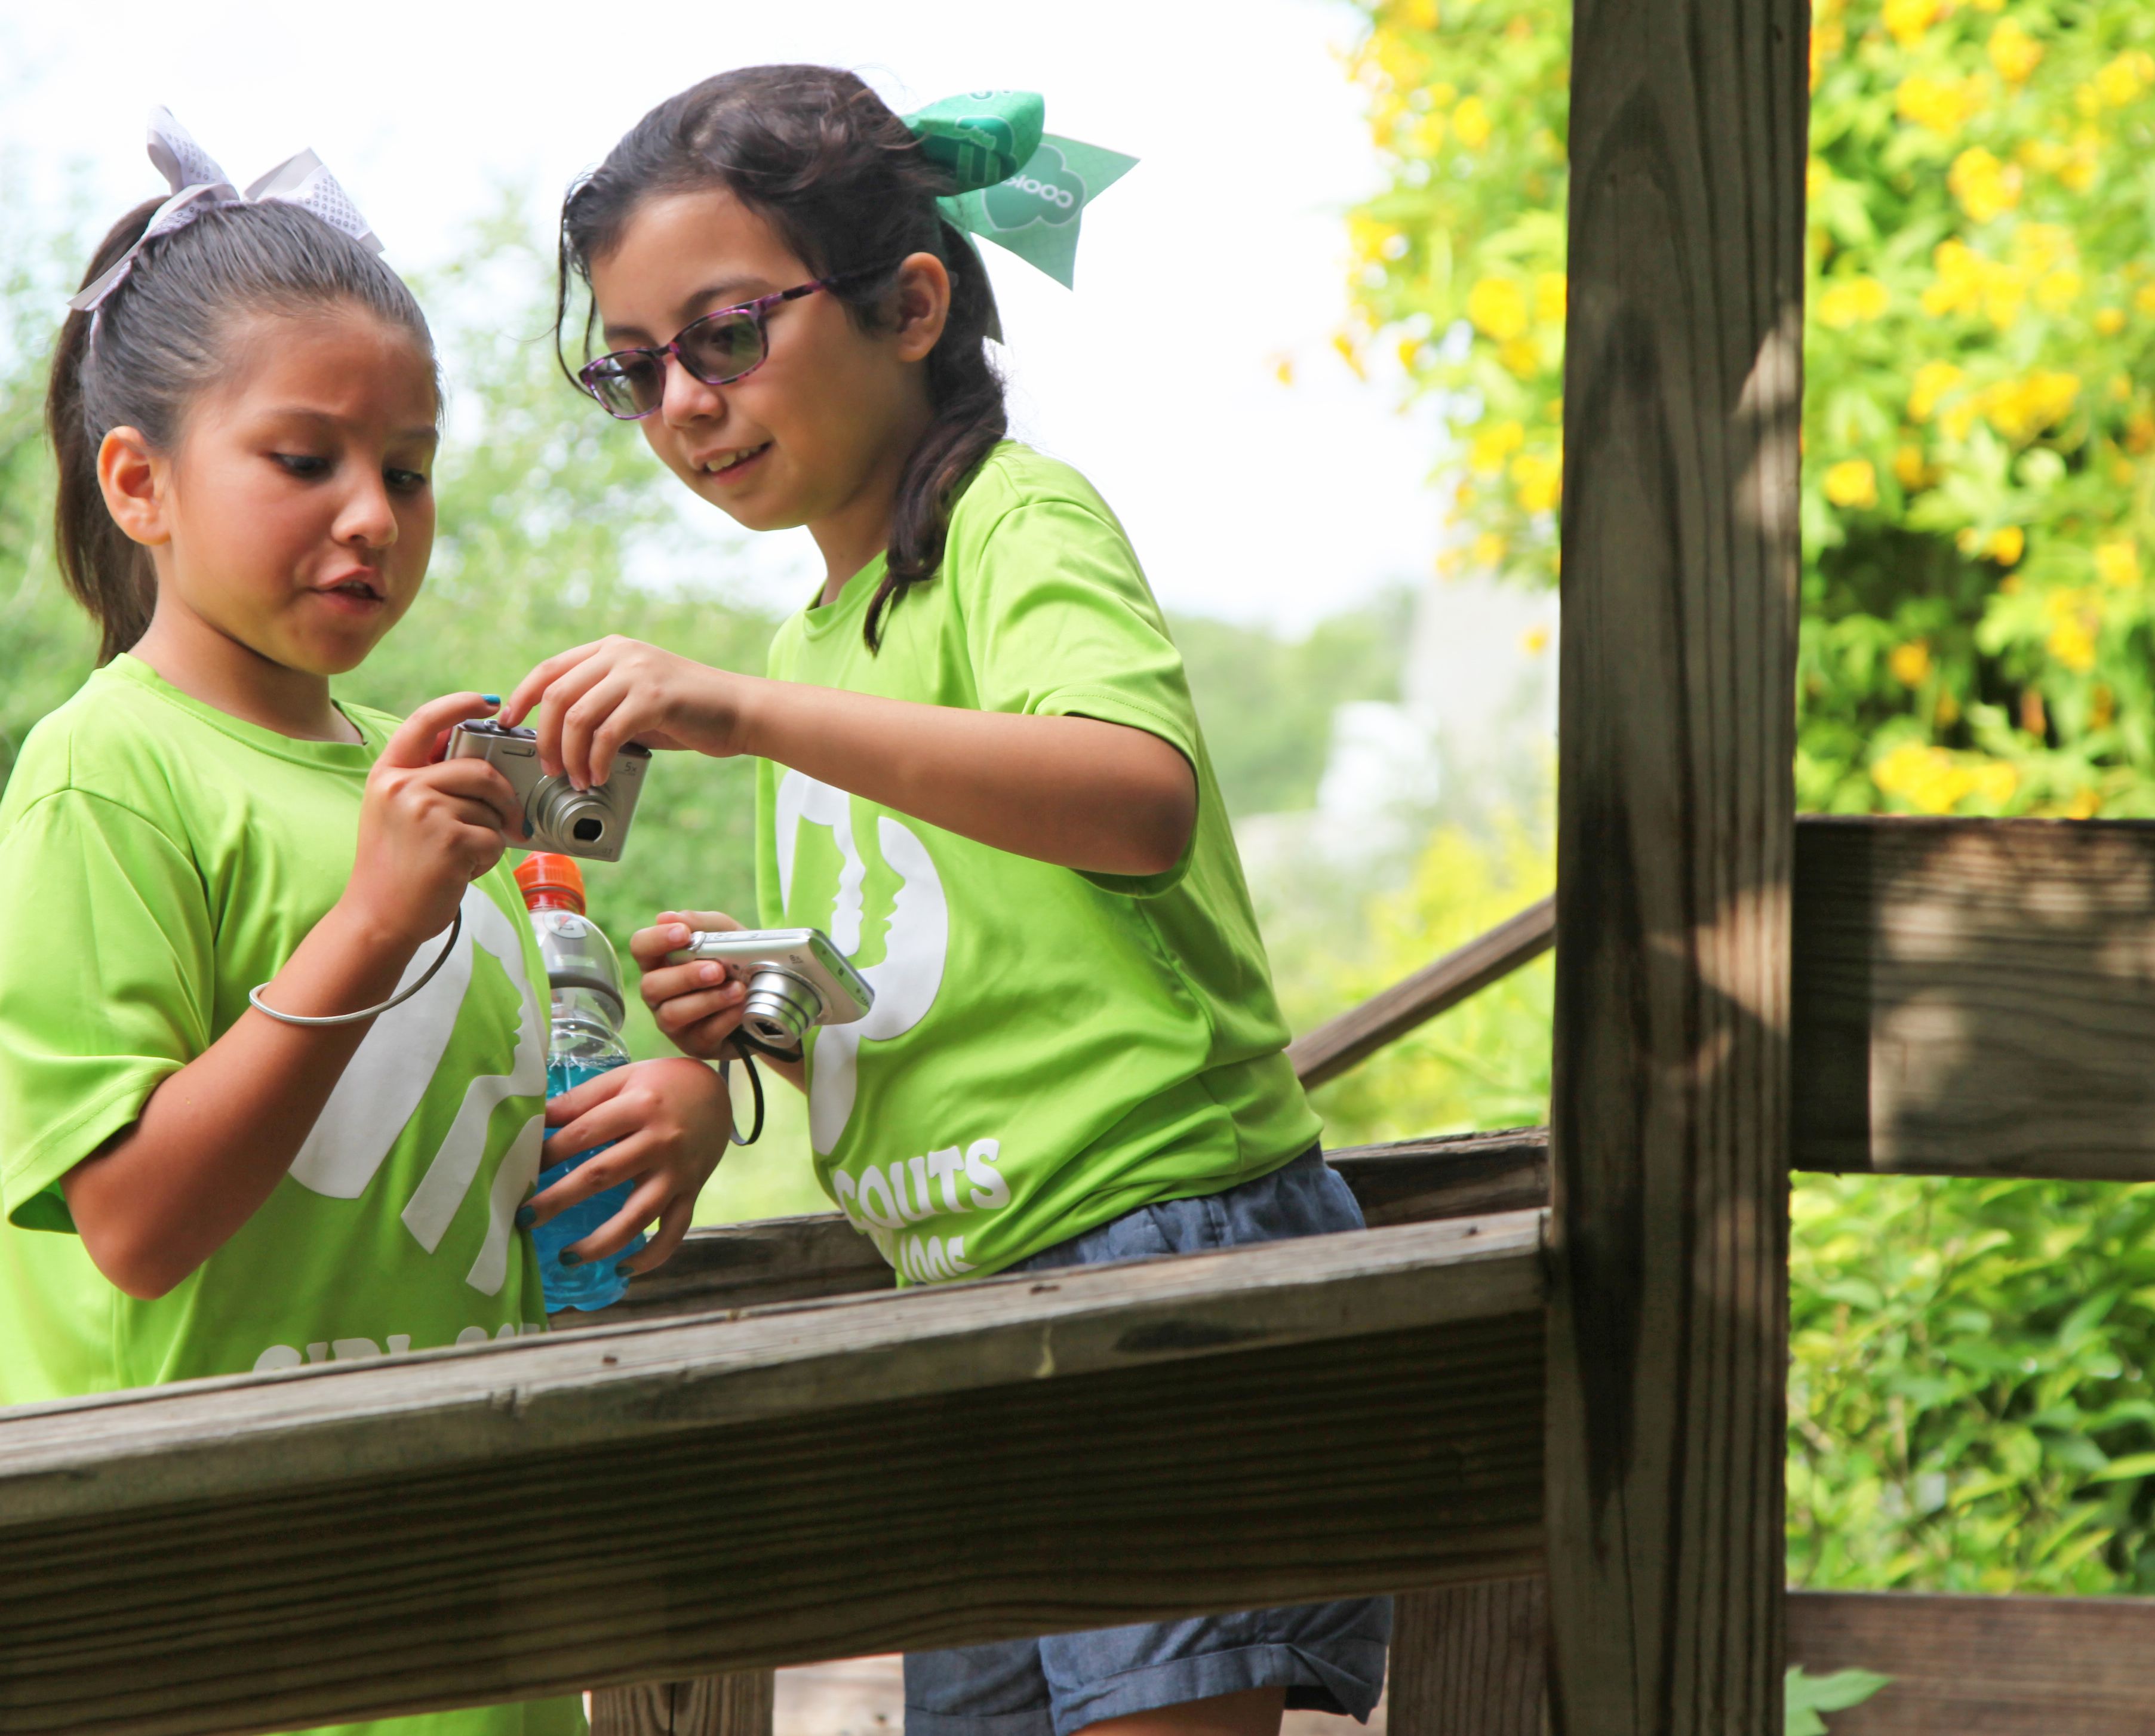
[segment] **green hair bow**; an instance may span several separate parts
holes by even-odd
[[[946,98],[904,118],[929,158],[951,176],[959,191],[937,202],[944,217],[959,229],[998,243],[1067,286],[1073,287],[1074,258],[1083,207],[1136,164],[1135,157],[1044,132],[1045,100],[1035,92],[990,90]]]

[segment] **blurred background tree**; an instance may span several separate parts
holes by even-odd
[[[2145,574],[2155,469],[2155,11],[2137,0],[1818,0],[1813,35],[1798,795],[1807,810],[2138,816],[2155,812],[2155,631]],[[1819,1585],[2138,1591],[2154,1586],[2155,1294],[2145,1251],[2155,1192],[2111,1187],[1804,1177],[1793,1196],[1790,1575]],[[1368,28],[1352,58],[1387,185],[1349,214],[1352,309],[1339,344],[1358,367],[1390,347],[1414,392],[1441,403],[1456,446],[1446,479],[1455,537],[1441,564],[1546,586],[1556,577],[1561,437],[1569,7],[1559,0],[1361,0]]]

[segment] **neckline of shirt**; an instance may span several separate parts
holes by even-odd
[[[376,730],[340,702],[333,701],[338,711],[363,737],[360,743],[320,742],[295,738],[233,716],[176,687],[140,658],[123,651],[97,673],[126,682],[243,745],[296,763],[327,768],[367,770],[381,747]]]

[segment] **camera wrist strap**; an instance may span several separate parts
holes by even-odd
[[[422,991],[446,963],[456,945],[461,932],[462,911],[459,906],[452,922],[447,942],[424,973],[409,987],[379,1004],[348,1014],[318,1016],[295,1015],[277,1010],[264,1003],[259,995],[266,984],[248,990],[248,1003],[258,1011],[281,1023],[307,1028],[327,1028],[351,1024],[378,1016],[408,1001]]]

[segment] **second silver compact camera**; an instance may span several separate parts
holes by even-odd
[[[741,1028],[765,1046],[788,1052],[799,1049],[808,1030],[817,1024],[847,1024],[864,1018],[874,1002],[873,990],[823,932],[812,927],[763,931],[696,932],[689,945],[667,956],[671,965],[710,959],[724,964],[747,985]]]
[[[512,840],[521,847],[606,861],[618,861],[651,758],[649,750],[631,743],[617,749],[611,776],[603,783],[579,791],[566,776],[548,776],[541,767],[535,731],[481,721],[459,724],[452,731],[444,757],[484,758],[508,779],[521,804],[529,840]]]

